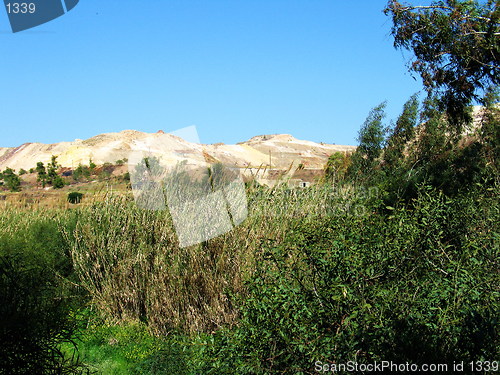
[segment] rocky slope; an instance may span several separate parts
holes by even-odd
[[[153,134],[130,130],[126,130],[119,133],[109,133],[98,135],[86,140],[76,140],[72,142],[64,142],[53,144],[27,143],[15,148],[0,148],[0,170],[10,167],[18,171],[22,168],[28,170],[36,166],[39,161],[46,163],[50,161],[52,155],[58,156],[58,162],[64,167],[74,168],[80,164],[88,165],[90,159],[98,165],[107,162],[114,163],[118,160],[130,157],[131,151],[140,149],[146,152],[159,152],[153,148],[160,148],[163,156],[169,163],[186,159],[189,163],[198,164],[206,161],[213,162],[221,162],[229,166],[233,166],[244,169],[249,169],[262,167],[280,169],[288,169],[292,163],[297,167],[301,163],[305,168],[318,169],[323,168],[329,156],[336,151],[351,152],[355,150],[355,146],[344,146],[311,142],[297,139],[290,135],[285,134],[256,136],[247,141],[234,145],[217,144],[205,145],[188,142],[174,135],[166,134],[161,131]]]

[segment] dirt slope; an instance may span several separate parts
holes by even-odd
[[[323,167],[327,160],[328,156],[337,151],[350,152],[355,150],[355,146],[343,146],[311,142],[297,139],[290,135],[285,134],[256,136],[249,140],[235,145],[216,144],[208,145],[202,145],[188,142],[176,136],[160,132],[153,134],[130,130],[126,130],[119,133],[109,133],[101,134],[85,140],[78,140],[53,144],[27,143],[15,148],[0,148],[0,170],[10,167],[17,171],[22,168],[27,170],[36,166],[38,160],[46,163],[50,161],[52,155],[57,155],[59,163],[64,167],[74,168],[80,164],[88,165],[90,159],[98,165],[107,162],[114,163],[120,159],[129,158],[132,149],[142,148],[146,151],[153,151],[148,149],[148,140],[156,137],[161,143],[163,150],[168,150],[163,157],[170,162],[174,162],[185,159],[190,163],[197,164],[209,159],[213,162],[219,161],[227,165],[242,168],[257,168],[261,166],[282,169],[288,168],[292,163],[296,166],[302,163],[305,168],[318,169]]]

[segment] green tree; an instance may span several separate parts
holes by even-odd
[[[38,174],[37,181],[41,183],[43,188],[47,185],[51,185],[55,188],[61,188],[65,185],[64,181],[61,176],[58,175],[57,171],[60,166],[57,162],[57,156],[51,156],[51,162],[47,165],[47,169],[44,165],[42,161],[37,163],[36,171]]]
[[[21,190],[21,181],[18,175],[15,174],[14,170],[10,168],[6,168],[2,174],[3,175],[3,179],[7,188],[11,191],[13,192],[17,192]]]
[[[327,163],[325,167],[325,177],[327,180],[331,180],[335,178],[342,179],[345,175],[349,167],[350,161],[350,155],[346,154],[342,152],[336,152],[329,156]]]
[[[80,181],[84,178],[89,178],[90,176],[90,170],[88,166],[84,166],[81,164],[79,164],[77,168],[74,170],[73,175],[73,179],[76,181]]]
[[[419,106],[418,95],[414,93],[404,105],[402,113],[398,118],[394,127],[390,131],[386,147],[384,151],[384,160],[385,166],[391,168],[393,167],[404,158],[404,151],[410,141],[413,139],[415,130],[419,117]]]
[[[490,88],[486,93],[485,98],[485,106],[484,111],[482,114],[481,122],[480,137],[484,150],[484,159],[487,166],[492,169],[493,175],[495,175],[498,182],[499,175],[498,162],[500,159],[500,108],[498,104],[500,100],[499,87]]]
[[[440,109],[445,110],[454,129],[460,132],[461,125],[471,119],[465,108],[474,100],[482,101],[484,90],[490,86],[500,84],[500,2],[491,0],[484,2],[465,0],[456,0],[434,1],[430,6],[415,6],[395,0],[390,0],[385,10],[386,15],[391,15],[393,23],[394,47],[411,51],[415,55],[409,66],[410,71],[418,73],[421,77],[428,93],[439,97]]]
[[[382,122],[385,116],[385,112],[386,102],[383,102],[371,110],[359,132],[357,140],[359,141],[359,145],[352,157],[352,163],[347,173],[352,177],[362,175],[368,176],[372,174],[373,170],[376,166],[377,160],[381,154],[384,145],[385,137],[385,129]]]
[[[52,155],[51,160],[47,167],[47,179],[49,183],[49,184],[53,184],[55,179],[58,177],[57,170],[60,167],[57,162],[57,156]]]
[[[47,183],[47,178],[48,178],[46,169],[43,162],[38,162],[36,167],[37,177],[37,181],[40,182],[41,182],[43,188]]]
[[[52,185],[55,189],[59,189],[64,187],[65,186],[65,182],[63,178],[61,176],[57,175],[52,181]]]

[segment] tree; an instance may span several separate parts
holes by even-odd
[[[5,184],[9,190],[13,192],[17,192],[21,190],[21,181],[18,175],[15,174],[14,170],[10,168],[6,168],[2,174]]]
[[[52,185],[55,189],[59,189],[64,187],[65,186],[65,182],[63,178],[61,176],[57,175],[52,181]]]
[[[390,168],[392,167],[404,158],[404,151],[408,144],[413,138],[419,115],[419,107],[418,94],[414,94],[410,98],[403,106],[403,110],[396,122],[394,128],[390,130],[390,132],[386,148],[384,151],[384,160],[385,166]]]
[[[90,170],[88,166],[84,166],[81,164],[79,164],[77,168],[74,170],[73,174],[73,178],[75,181],[79,181],[83,178],[89,178],[90,176]]]
[[[58,177],[57,170],[59,166],[57,162],[57,156],[52,155],[51,159],[51,163],[47,165],[47,177],[49,184],[53,184],[57,177]]]
[[[357,139],[360,142],[358,147],[352,157],[352,163],[347,173],[351,176],[361,174],[369,176],[376,164],[376,160],[380,155],[384,146],[385,132],[382,121],[385,116],[385,112],[386,102],[383,102],[371,110],[359,132],[359,135]]]
[[[500,107],[498,103],[500,100],[500,87],[494,87],[487,91],[485,98],[485,104],[484,111],[482,114],[481,125],[481,138],[487,151],[485,157],[490,165],[498,168],[498,160],[500,160]]]
[[[46,187],[45,186],[47,182],[47,174],[46,169],[43,162],[38,162],[36,167],[37,177],[37,181],[42,183],[42,187]]]
[[[55,188],[62,188],[65,184],[65,183],[61,176],[58,175],[57,171],[60,166],[57,162],[57,156],[52,155],[51,162],[47,165],[47,169],[44,165],[42,161],[37,163],[36,171],[38,174],[37,181],[42,183],[42,187],[44,187],[48,184],[53,186]]]
[[[65,183],[63,179],[60,175],[58,175],[57,171],[60,167],[60,166],[57,162],[57,156],[52,155],[51,159],[51,163],[48,165],[47,170],[48,182],[56,189],[58,189],[64,187]]]
[[[409,65],[409,70],[419,74],[428,93],[439,97],[440,110],[445,110],[454,129],[459,132],[463,123],[472,120],[466,109],[474,99],[482,103],[484,91],[490,86],[500,84],[500,2],[491,0],[483,3],[467,0],[456,0],[434,1],[430,6],[415,6],[402,3],[396,0],[390,0],[384,14],[392,16],[393,25],[392,32],[395,47],[413,52],[414,58]]]
[[[327,163],[325,167],[325,175],[326,179],[331,180],[335,178],[342,179],[345,175],[349,167],[350,159],[350,155],[342,152],[336,152],[329,156]]]

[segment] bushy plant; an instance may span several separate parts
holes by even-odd
[[[2,303],[0,305],[0,341],[2,345],[0,352],[0,374],[73,374],[82,373],[83,368],[75,356],[66,357],[59,348],[64,343],[71,343],[77,330],[77,322],[70,316],[70,303],[58,286],[59,282],[54,274],[40,266],[34,265],[20,254],[13,256],[0,256],[0,294]]]
[[[68,194],[67,199],[69,203],[76,204],[80,203],[83,197],[83,193],[77,192],[71,192],[69,193]]]
[[[6,187],[12,192],[17,192],[21,190],[21,181],[18,175],[17,176],[14,170],[10,168],[6,168],[3,172],[2,174],[2,178],[4,182]]]
[[[498,198],[473,196],[451,199],[431,189],[422,188],[413,208],[389,208],[389,214],[375,214],[376,206],[371,207],[364,215],[345,215],[339,218],[310,222],[298,222],[283,243],[268,242],[259,253],[256,272],[247,284],[249,295],[240,300],[241,318],[237,327],[220,335],[212,355],[217,360],[205,370],[215,373],[313,373],[316,360],[328,364],[348,362],[371,363],[376,360],[417,363],[438,363],[458,361],[486,360],[494,358],[500,347],[498,336],[499,301],[497,266],[494,255],[498,250]]]
[[[76,181],[81,181],[90,177],[91,173],[90,167],[79,164],[77,168],[74,170],[73,175],[73,179]]]
[[[385,112],[386,102],[383,102],[371,110],[364,123],[360,129],[358,137],[359,145],[351,158],[351,162],[347,171],[349,178],[355,180],[361,179],[366,181],[374,172],[374,170],[378,163],[377,160],[380,156],[385,142],[385,128],[382,121],[385,117]]]

